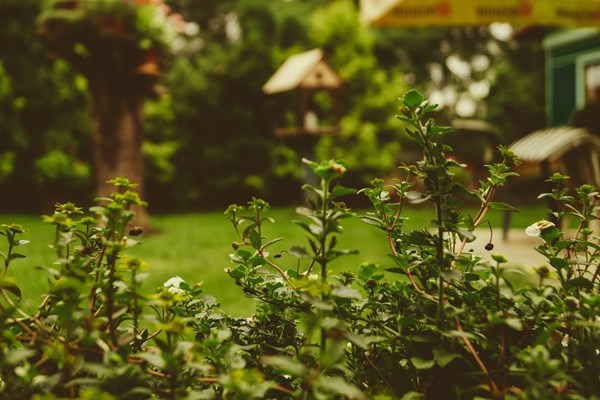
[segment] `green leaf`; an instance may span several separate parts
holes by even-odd
[[[549,260],[551,265],[556,268],[560,270],[569,268],[569,264],[567,260],[561,258],[555,257],[550,257]]]
[[[567,282],[567,287],[570,288],[575,287],[579,287],[590,290],[594,287],[593,286],[592,281],[582,276],[572,279]]]
[[[404,122],[412,124],[413,126],[415,125],[415,121],[411,118],[403,115],[396,115],[395,117],[400,120]]]
[[[336,288],[333,290],[333,294],[335,297],[344,298],[355,299],[360,300],[362,297],[359,291],[356,290],[346,286],[343,286]]]
[[[471,231],[465,229],[461,229],[460,228],[453,230],[456,233],[462,238],[466,239],[469,242],[471,242],[475,240],[476,238]]]
[[[350,384],[340,377],[335,376],[331,376],[319,375],[316,381],[316,385],[319,389],[338,394],[347,398],[355,400],[366,400],[367,398],[358,388]]]
[[[431,234],[427,232],[419,231],[412,231],[409,235],[409,240],[408,238],[409,243],[414,245],[429,246],[433,246],[435,245],[431,237]]]
[[[328,252],[326,257],[328,260],[332,260],[338,257],[346,255],[352,255],[357,254],[360,252],[358,250],[354,249],[343,249],[341,250],[332,250]]]
[[[265,265],[266,261],[261,257],[252,257],[247,260],[251,265],[252,265],[255,267],[263,265]]]
[[[452,268],[452,269],[441,271],[440,274],[444,279],[444,280],[448,282],[453,280],[455,281],[459,281],[463,278],[463,273],[459,270]]]
[[[413,89],[413,90],[408,91],[401,99],[402,103],[407,107],[411,109],[415,109],[416,108],[422,104],[424,100],[424,96],[419,92],[418,91]]]
[[[523,326],[522,322],[519,318],[515,317],[509,317],[504,319],[504,324],[509,327],[513,329],[518,331],[522,331],[523,330]]]
[[[561,235],[561,233],[556,227],[552,226],[546,228],[541,231],[541,236],[546,242],[550,242],[554,240],[554,239],[558,239]]]
[[[426,195],[423,193],[416,191],[406,191],[405,196],[409,201],[412,204],[420,204],[424,202],[429,200],[431,197],[430,195]]]
[[[481,278],[480,277],[477,273],[468,272],[470,273],[465,273],[465,280],[470,281],[477,281]]]
[[[234,268],[229,271],[229,275],[233,278],[236,279],[240,279],[244,277],[245,275],[244,271],[241,266],[240,268]]]
[[[10,262],[16,259],[19,259],[26,258],[26,256],[22,254],[16,253],[12,253],[7,259],[8,262]]]
[[[266,356],[261,359],[262,364],[270,366],[285,373],[295,376],[301,376],[304,374],[305,368],[301,363],[293,359],[287,357],[279,356]]]
[[[359,275],[362,279],[366,280],[370,278],[377,270],[378,268],[375,264],[367,263],[363,263],[359,268]]]
[[[519,212],[519,210],[509,204],[502,202],[491,202],[487,205],[492,209],[497,210],[508,211]]]
[[[307,227],[309,228],[309,232],[318,237],[319,236],[323,233],[323,229],[322,226],[314,224],[311,224]]]
[[[433,359],[427,360],[418,356],[414,356],[410,358],[411,363],[415,366],[414,367],[421,370],[428,369],[432,368],[435,364],[435,360]]]
[[[323,191],[316,188],[310,185],[306,184],[302,186],[302,189],[307,191],[315,193],[319,198],[322,198],[323,196]]]
[[[292,246],[288,252],[291,255],[298,258],[307,258],[309,255],[307,251],[304,247],[298,246]]]
[[[437,346],[433,348],[434,359],[437,365],[443,368],[455,359],[460,358],[460,354],[452,352],[449,352],[444,348],[440,346]]]
[[[335,186],[331,193],[331,198],[332,200],[345,195],[348,195],[356,193],[356,189],[343,187],[343,186],[338,185],[336,186]]]
[[[446,133],[453,131],[453,129],[452,127],[440,126],[435,125],[430,128],[429,133],[433,135],[436,134],[440,135]]]
[[[252,223],[246,227],[242,233],[242,237],[245,239],[247,239],[252,231],[257,227],[256,223]],[[250,220],[250,217],[247,218],[245,217],[243,218]]]
[[[412,391],[404,394],[400,400],[426,400],[426,398],[424,394],[417,392]],[[376,396],[376,400],[378,400],[377,398]]]
[[[22,294],[20,289],[14,281],[10,278],[6,277],[2,277],[0,280],[0,288],[1,288],[11,293],[20,299]]]
[[[297,207],[295,210],[296,213],[303,216],[311,216],[315,213],[312,210],[306,207]]]
[[[307,232],[312,234],[311,230],[308,223],[304,221],[296,220],[291,221],[296,224],[306,231]]]
[[[250,231],[249,237],[251,244],[254,249],[260,249],[262,245],[262,239],[258,232],[254,230]]]
[[[427,106],[423,108],[422,113],[424,115],[438,108],[438,104],[428,104]]]
[[[139,352],[138,357],[146,361],[152,365],[160,369],[163,369],[166,365],[166,361],[159,355],[151,353],[145,353],[140,353]]]
[[[371,344],[385,340],[384,338],[375,336],[368,336],[360,335],[356,333],[352,332],[347,332],[345,337],[353,343],[353,344],[362,349],[368,349]]]
[[[404,274],[406,274],[406,270],[405,270],[401,268],[385,268],[385,271],[393,273]]]
[[[394,262],[396,264],[400,267],[400,272],[405,272],[409,267],[408,261],[403,257],[400,257],[393,254],[388,254],[388,255]],[[394,271],[390,271],[390,269],[385,269],[391,272],[396,272]]]
[[[561,322],[553,322],[549,324],[548,324],[541,334],[537,336],[533,342],[534,347],[535,346],[542,345],[547,345],[554,332],[561,326]]]
[[[8,365],[15,365],[19,364],[24,361],[31,356],[35,355],[36,351],[32,349],[24,348],[20,348],[22,349],[17,349],[11,350],[6,353],[3,361]]]
[[[275,238],[266,243],[263,247],[263,249],[265,249],[270,246],[274,244],[283,240],[283,238]]]

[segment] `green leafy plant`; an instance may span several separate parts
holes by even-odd
[[[4,270],[0,276],[0,393],[2,398],[203,399],[225,398],[358,399],[597,399],[600,373],[600,315],[599,238],[592,228],[599,210],[597,189],[589,184],[579,187],[573,196],[563,187],[566,176],[553,175],[554,190],[541,196],[555,200],[555,219],[574,218],[578,224],[572,232],[564,230],[562,224],[543,220],[533,223],[526,232],[541,239],[537,249],[548,261],[536,269],[538,284],[514,286],[508,275],[522,272],[511,266],[503,255],[491,254],[491,260],[463,250],[490,209],[513,210],[510,205],[494,201],[494,195],[514,173],[509,169],[518,163],[511,151],[501,147],[499,161],[487,166],[489,177],[476,190],[467,190],[457,181],[455,171],[465,167],[447,155],[452,150],[438,139],[449,131],[427,117],[436,107],[414,90],[401,97],[401,116],[409,135],[422,149],[423,159],[414,165],[401,165],[401,177],[387,184],[379,178],[358,192],[374,205],[370,212],[357,216],[340,200],[356,192],[338,184],[347,169],[342,161],[306,162],[318,179],[318,184],[303,186],[309,197],[306,205],[298,208],[299,219],[295,222],[307,235],[307,247],[296,244],[286,247],[284,238],[269,237],[269,203],[254,198],[245,205],[232,205],[224,212],[237,235],[226,272],[257,305],[250,318],[229,316],[202,288],[175,275],[150,295],[139,290],[146,274],[144,261],[126,255],[142,231],[132,224],[132,206],[145,206],[129,180],[120,177],[111,181],[117,190],[109,197],[100,199],[89,215],[72,203],[56,204],[56,212],[43,218],[56,229],[53,244],[57,262],[41,268],[50,275],[48,294],[34,312],[21,308],[19,284],[9,279],[10,271],[22,258],[25,230],[19,225],[2,225]],[[389,264],[381,266],[366,262],[356,267],[331,269],[331,262],[354,251],[338,248],[344,219],[358,217],[375,228],[389,247]],[[404,210],[417,202],[431,210],[432,223],[417,230],[406,230]],[[481,204],[474,216],[463,213],[462,205],[467,200]],[[491,239],[485,249],[494,250]]]
[[[60,150],[51,150],[35,161],[35,166],[37,178],[40,184],[44,185],[71,184],[76,186],[80,186],[88,182],[91,174],[89,165],[75,159],[70,155]]]

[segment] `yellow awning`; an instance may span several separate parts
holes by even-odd
[[[366,23],[377,26],[450,26],[485,25],[495,22],[505,22],[517,25],[538,25],[571,27],[600,26],[600,0],[361,0],[361,19]]]

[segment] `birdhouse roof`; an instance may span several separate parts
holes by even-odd
[[[336,72],[325,62],[323,53],[321,49],[315,49],[309,51],[297,54],[290,57],[283,63],[271,78],[267,81],[263,87],[263,92],[270,94],[283,92],[299,88],[339,88],[342,82]]]
[[[567,126],[562,126],[533,132],[510,145],[510,148],[521,161],[534,162],[541,162],[545,160],[556,160],[562,157],[566,153],[574,148],[586,146],[592,146],[596,148],[600,148],[600,140],[584,128],[578,128]]]

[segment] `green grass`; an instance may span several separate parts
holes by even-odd
[[[229,255],[233,250],[230,244],[237,239],[233,230],[221,211],[159,216],[153,217],[151,222],[156,234],[140,236],[141,244],[128,253],[147,261],[149,275],[143,290],[149,294],[169,278],[178,275],[190,283],[202,282],[207,293],[216,297],[226,311],[235,314],[247,315],[252,312],[253,302],[245,296],[223,269],[230,266]],[[53,240],[53,227],[42,223],[40,217],[25,215],[0,215],[0,223],[18,223],[25,227],[28,233],[25,238],[32,242],[19,249],[27,258],[14,261],[8,273],[19,282],[23,295],[24,308],[32,310],[36,307],[47,287],[48,274],[34,267],[40,265],[50,266],[54,259],[54,253],[48,246]],[[343,221],[344,233],[339,236],[339,248],[350,248],[359,250],[359,254],[340,258],[332,265],[334,269],[356,271],[363,261],[379,263],[386,266],[388,262],[386,242],[382,232],[354,218]],[[276,220],[276,224],[267,224],[264,231],[269,238],[281,237],[285,239],[272,247],[271,252],[286,250],[295,245],[307,246],[306,236],[299,226],[290,222],[297,217],[292,208],[277,208],[268,214]],[[521,213],[513,215],[511,226],[515,228],[523,228],[544,217],[544,209],[539,207],[524,207]],[[426,209],[408,209],[406,214],[409,218],[406,228],[425,227],[433,215]],[[489,218],[493,226],[501,227],[501,212],[490,212]],[[294,258],[283,255],[279,260],[286,269],[295,267]],[[0,250],[5,250],[5,243],[1,242]]]

